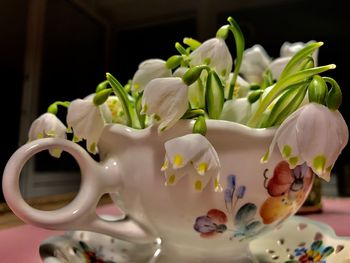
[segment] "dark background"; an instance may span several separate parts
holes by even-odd
[[[223,0],[181,1],[160,0],[146,1],[118,1],[106,0],[94,1],[46,0],[42,20],[43,32],[40,39],[40,56],[28,58],[28,43],[33,40],[33,27],[29,28],[29,17],[34,14],[32,8],[41,1],[2,0],[0,4],[0,53],[1,99],[0,108],[2,113],[0,170],[1,174],[8,159],[15,150],[27,140],[24,135],[28,131],[30,122],[45,110],[55,100],[72,100],[92,93],[98,83],[104,80],[105,72],[111,72],[124,84],[130,79],[141,61],[151,57],[166,59],[175,53],[174,43],[187,36],[196,38],[202,41],[213,36],[218,28],[225,23],[228,16],[234,17],[241,27],[246,39],[246,48],[258,43],[262,45],[273,58],[279,56],[279,50],[284,41],[292,42],[313,40],[326,42],[319,52],[319,65],[335,63],[338,69],[326,74],[338,80],[343,92],[343,103],[340,109],[349,126],[350,121],[349,102],[350,104],[348,49],[350,41],[350,17],[343,1],[338,0],[328,1],[271,1],[227,1]],[[350,195],[350,154],[348,145],[338,160],[334,169],[338,182],[340,195]],[[35,165],[36,171],[46,171],[54,168],[64,171],[77,168],[69,156],[64,155],[59,165],[46,156],[39,156]],[[25,66],[28,60],[34,63],[40,61],[36,96],[34,100],[26,96],[27,82],[32,78]],[[27,115],[23,106],[30,99],[38,102],[30,105],[32,114]],[[234,57],[234,43],[232,37],[228,41]]]

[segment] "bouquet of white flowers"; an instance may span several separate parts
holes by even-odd
[[[138,129],[143,129],[157,124],[159,134],[171,128],[179,119],[194,119],[193,132],[195,136],[186,135],[165,143],[166,155],[162,170],[166,175],[168,184],[173,184],[175,171],[183,175],[180,169],[192,163],[200,176],[207,174],[214,178],[219,166],[219,160],[214,148],[210,144],[205,142],[206,120],[213,119],[235,122],[254,128],[277,127],[276,133],[270,147],[262,158],[263,162],[268,160],[270,153],[276,145],[291,168],[306,162],[319,177],[329,180],[330,172],[337,158],[348,141],[348,129],[344,120],[338,109],[342,100],[342,94],[339,86],[333,78],[319,75],[336,67],[334,64],[317,66],[317,53],[323,42],[311,41],[307,43],[283,43],[280,58],[271,59],[260,44],[245,50],[245,42],[240,27],[233,18],[229,17],[226,24],[217,31],[216,36],[202,43],[192,38],[184,38],[182,43],[176,43],[175,47],[178,53],[165,60],[159,59],[151,59],[141,62],[133,78],[124,86],[110,73],[106,73],[106,80],[100,83],[92,95],[69,102],[57,101],[48,107],[48,111],[33,122],[29,132],[29,140],[45,137],[54,137],[67,138],[67,133],[73,133],[73,141],[79,141],[85,138],[87,150],[93,154],[98,153],[98,143],[104,126],[109,123],[116,123]],[[232,58],[226,42],[232,32],[235,41],[236,59]],[[59,105],[67,108],[66,126],[56,116]],[[60,157],[60,149],[51,150],[52,155]],[[203,188],[196,185],[196,190]]]

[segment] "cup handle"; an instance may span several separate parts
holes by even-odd
[[[111,221],[107,221],[99,217],[96,213],[96,207],[100,198],[103,194],[111,192],[120,186],[120,174],[117,168],[115,161],[111,160],[102,165],[91,158],[84,148],[70,141],[57,138],[43,138],[28,143],[19,148],[10,158],[5,168],[3,176],[3,192],[7,203],[14,213],[25,222],[42,228],[60,230],[84,230],[96,232],[112,236],[127,241],[138,243],[148,243],[154,241],[156,237],[145,227],[128,217],[122,220]],[[19,184],[20,173],[25,163],[38,152],[52,148],[61,149],[72,155],[79,165],[81,172],[81,183],[79,191],[76,196],[68,205],[53,211],[44,211],[36,209],[26,203],[20,191]]]

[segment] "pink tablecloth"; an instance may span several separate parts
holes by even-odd
[[[43,240],[54,235],[59,235],[63,233],[62,231],[51,231],[42,229],[28,225],[23,225],[21,226],[15,227],[3,230],[0,231],[0,262],[5,263],[42,263],[38,251],[38,247]],[[350,236],[350,198],[339,198],[333,199],[323,198],[323,213],[306,215],[304,216],[327,224],[333,227],[337,235],[342,236]],[[98,213],[102,214],[105,213],[109,213],[115,209],[113,205],[107,205],[98,209]]]

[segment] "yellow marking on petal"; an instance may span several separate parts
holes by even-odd
[[[71,127],[67,127],[66,130],[67,133],[72,133],[73,132]]]
[[[198,166],[197,171],[200,175],[205,175],[203,174],[207,171],[208,167],[208,163],[203,162],[202,164],[201,162]]]
[[[239,85],[235,85],[234,87],[234,91],[233,92],[234,96],[238,96],[239,90],[240,90],[240,86]]]
[[[148,109],[148,105],[146,104],[144,104],[141,112],[143,114],[147,113]]]
[[[312,162],[313,167],[318,173],[322,173],[323,169],[324,170],[326,162],[326,157],[323,155],[319,155],[315,157]]]
[[[290,145],[285,145],[283,148],[282,152],[284,157],[287,158],[289,158],[292,152],[292,149]]]
[[[38,139],[44,138],[44,135],[42,133],[38,133],[37,136]]]
[[[299,157],[297,156],[296,156],[289,158],[288,161],[292,166],[294,166],[298,163]]]
[[[180,154],[176,154],[174,157],[173,163],[176,168],[180,167],[183,163],[183,158]]]
[[[168,159],[165,159],[165,160],[161,168],[161,171],[164,171],[168,169]]]
[[[195,183],[195,188],[197,191],[201,191],[202,189],[202,182],[199,180],[198,179]]]
[[[270,154],[268,149],[262,158],[261,158],[260,162],[262,163],[266,163],[267,162],[269,158],[269,154]]]
[[[96,153],[96,143],[95,142],[93,143],[89,146],[89,151],[92,153]]]
[[[79,139],[76,135],[73,135],[73,140],[72,138],[73,142],[79,142],[80,141],[80,137]]]
[[[331,171],[333,167],[333,165],[330,166],[326,168],[326,172],[331,172]]]
[[[174,174],[170,176],[167,181],[167,185],[171,185],[174,184],[176,177]]]
[[[217,192],[221,192],[222,190],[222,188],[220,184],[218,179],[216,177],[214,180],[214,191]]]
[[[140,88],[140,84],[138,83],[133,83],[133,85],[134,91],[138,91]]]
[[[161,117],[159,115],[155,114],[154,117],[155,120],[159,122],[161,119]]]
[[[61,154],[62,151],[60,150],[62,149],[54,148],[50,150],[52,151],[50,152],[53,157],[59,158]]]

